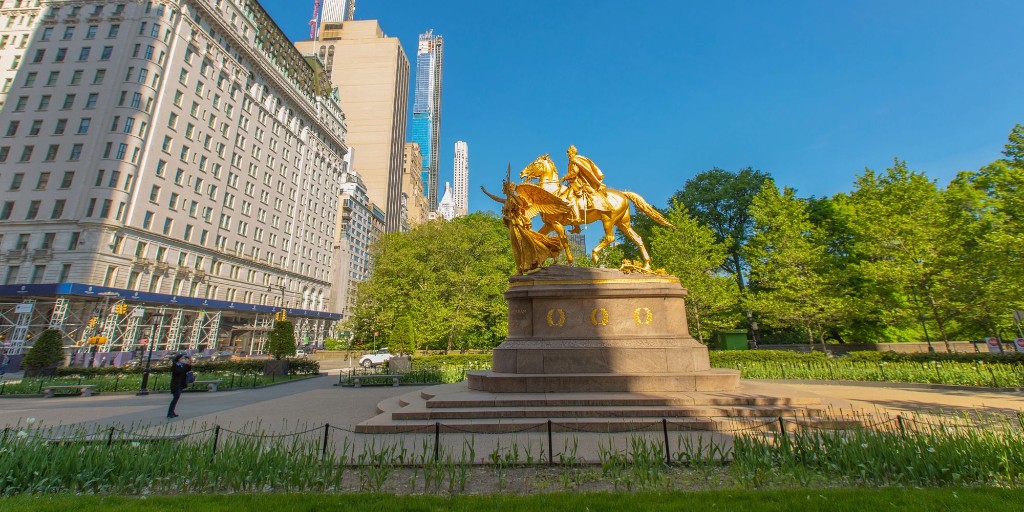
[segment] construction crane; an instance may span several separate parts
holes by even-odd
[[[312,17],[309,22],[310,28],[310,39],[312,40],[316,39],[317,33],[319,12],[321,5],[321,0],[314,0],[313,12]]]

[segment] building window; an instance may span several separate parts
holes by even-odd
[[[35,200],[30,202],[30,205],[26,214],[26,220],[32,220],[37,217],[40,206],[41,201]]]
[[[62,109],[67,110],[72,109],[76,96],[75,94],[67,94],[63,103]]]
[[[22,154],[19,161],[20,162],[26,162],[30,161],[34,148],[34,146],[28,145],[23,148]]]
[[[67,123],[67,119],[58,119],[54,131],[54,135],[62,135],[66,128]]]
[[[172,229],[173,221],[171,218],[166,218],[164,223],[163,225],[162,234],[166,235],[170,235],[171,229]]]
[[[80,134],[87,134],[91,122],[91,118],[81,118],[77,133]]]
[[[46,162],[54,161],[55,160],[59,150],[59,145],[49,145],[47,152],[43,160]]]
[[[83,147],[83,144],[74,144],[72,148],[71,152],[69,156],[69,161],[79,161]]]
[[[15,203],[14,201],[5,201],[0,209],[0,220],[8,220],[10,217],[14,207]]]
[[[60,73],[59,71],[51,71],[48,75],[46,86],[51,87],[56,85],[59,79]]]
[[[67,282],[71,269],[71,264],[63,264],[58,279],[59,283]]]
[[[160,193],[160,186],[156,185],[152,185],[151,192],[149,198],[150,201],[155,203],[158,202]]]
[[[103,286],[112,287],[116,281],[117,275],[117,268],[112,266],[108,266],[106,270],[103,282]]]
[[[150,229],[152,225],[153,216],[153,212],[148,211],[145,212],[142,225],[143,229]]]
[[[53,209],[51,213],[51,219],[61,219],[65,206],[66,201],[62,199],[55,201]]]
[[[48,184],[49,179],[51,174],[50,172],[41,172],[39,176],[37,181],[36,190],[45,190]]]
[[[16,135],[20,125],[20,121],[14,120],[9,123],[5,136],[12,137]]]
[[[30,283],[31,284],[38,284],[42,283],[45,272],[46,265],[34,265]]]
[[[65,59],[67,51],[67,48],[59,48],[57,51],[54,62],[63,62]]]
[[[80,51],[80,54],[78,60],[81,61],[87,61],[89,56],[91,52],[91,47],[82,47]]]
[[[16,265],[11,265],[13,266],[8,266],[7,271],[5,278],[4,284],[6,285],[15,284],[18,275],[20,271],[20,266]]]
[[[65,189],[70,188],[73,182],[75,171],[67,171],[64,172],[60,187],[61,189]]]
[[[111,59],[113,48],[112,46],[105,46],[101,52],[100,61],[106,61]]]

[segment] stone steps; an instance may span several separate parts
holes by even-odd
[[[796,409],[792,407],[760,406],[743,406],[725,407],[636,407],[632,406],[586,407],[564,407],[560,406],[540,407],[511,407],[469,408],[465,407],[445,409],[435,408],[420,409],[411,407],[392,412],[392,420],[494,419],[519,418],[560,419],[603,418],[760,418],[798,415],[802,417],[811,417],[822,416],[828,412],[824,406],[802,406]]]

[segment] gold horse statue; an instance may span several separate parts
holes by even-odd
[[[551,213],[547,211],[540,212],[543,225],[537,232],[545,235],[554,231],[560,242],[570,265],[573,259],[565,232],[565,226],[578,226],[600,221],[604,228],[604,236],[591,253],[592,260],[596,263],[600,252],[614,241],[614,226],[637,246],[641,253],[645,271],[651,271],[650,257],[642,239],[631,226],[630,203],[657,223],[670,228],[675,227],[637,193],[606,188],[589,197],[573,195],[572,189],[561,184],[566,178],[560,179],[555,165],[549,154],[538,157],[521,171],[520,178],[525,182],[517,187],[518,194],[533,202],[548,202],[551,195],[556,196],[571,207],[575,201],[576,211],[581,212],[578,218],[571,212]],[[537,180],[537,184],[525,183],[531,180]],[[546,193],[536,193],[538,188]]]

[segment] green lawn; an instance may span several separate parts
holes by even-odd
[[[186,511],[209,512],[249,510],[272,510],[293,512],[334,511],[368,512],[448,510],[457,511],[480,510],[510,512],[567,511],[633,511],[655,512],[712,511],[718,510],[731,512],[760,511],[795,512],[799,510],[857,512],[888,510],[913,511],[985,511],[1020,510],[1024,493],[1019,490],[984,488],[949,488],[927,489],[883,488],[884,489],[792,490],[729,490],[689,493],[621,493],[502,495],[440,497],[436,496],[396,496],[373,494],[284,494],[194,495],[136,497],[108,496],[35,496],[0,499],[0,509],[9,512],[66,512],[71,509],[77,512],[103,511],[108,512]]]

